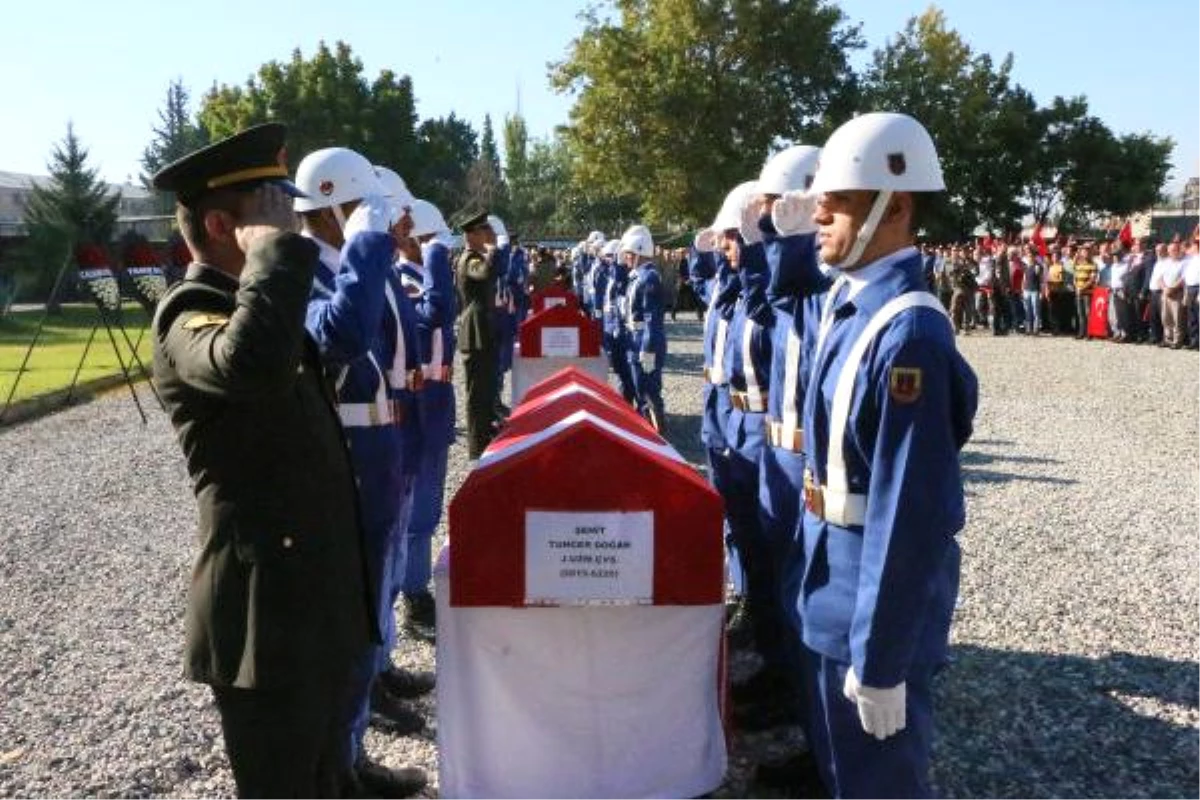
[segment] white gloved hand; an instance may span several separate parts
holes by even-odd
[[[487,218],[488,223],[498,240],[503,236],[507,241],[508,233],[504,224],[500,217],[490,213]]]
[[[343,229],[343,236],[346,241],[350,241],[357,234],[368,231],[385,233],[389,231],[396,220],[394,216],[395,206],[384,198],[377,195],[369,195],[362,198],[356,208],[347,219]]]
[[[707,228],[698,232],[695,236],[693,244],[694,248],[699,252],[705,253],[712,252],[716,249],[717,241],[716,233],[711,229]]]
[[[497,247],[502,248],[508,246],[509,242],[509,237],[506,235],[497,235],[496,240]]]
[[[819,227],[813,220],[816,209],[816,195],[808,192],[798,191],[788,191],[776,200],[771,213],[773,224],[780,235],[786,236],[815,233]]]
[[[749,195],[741,209],[739,232],[744,243],[748,245],[756,244],[762,241],[763,236],[758,224],[760,213],[760,205],[757,201],[757,195]]]
[[[860,719],[864,731],[879,740],[883,740],[904,729],[906,725],[906,686],[904,682],[889,688],[878,688],[863,686],[859,682],[852,666],[847,672],[843,690],[845,697],[857,705]]]
[[[650,351],[641,351],[638,357],[640,366],[643,372],[649,373],[654,371],[656,358],[654,353]]]

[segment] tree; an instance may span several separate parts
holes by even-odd
[[[467,194],[466,203],[471,209],[485,209],[501,215],[507,214],[507,190],[501,170],[499,154],[490,115],[485,115],[478,160],[468,168],[466,179]]]
[[[189,95],[180,78],[169,83],[165,105],[158,113],[159,124],[153,128],[154,137],[144,150],[141,160],[143,171],[139,177],[145,188],[152,188],[152,176],[162,168],[208,143],[208,135],[203,126],[193,119],[189,107]],[[162,193],[160,200],[163,213],[168,213],[173,207],[174,200],[169,193]]]
[[[845,119],[854,106],[857,84],[847,58],[849,51],[863,46],[858,27],[847,27],[844,12],[824,0],[612,0],[615,21],[602,20],[596,7],[583,14],[584,30],[571,44],[566,59],[550,68],[553,88],[576,96],[565,135],[577,159],[577,184],[609,187],[613,196],[640,197],[642,214],[653,224],[708,222],[729,188],[756,175],[773,145],[781,140],[822,141],[830,119]]]
[[[75,134],[72,123],[68,123],[66,136],[61,144],[56,145],[49,163],[50,181],[48,185],[34,187],[26,207],[26,223],[30,234],[20,259],[26,270],[36,274],[38,295],[49,290],[47,308],[57,314],[64,286],[62,281],[55,283],[54,279],[67,259],[72,257],[76,247],[82,244],[94,244],[103,247],[110,243],[116,224],[119,194],[110,193],[105,183],[98,178],[96,170],[87,166],[88,153]]]
[[[966,237],[980,224],[997,231],[1017,225],[1028,208],[1020,201],[1035,169],[1033,154],[1041,133],[1035,101],[1027,91],[1009,81],[1013,61],[1010,53],[997,68],[988,54],[976,55],[958,33],[948,28],[943,12],[932,6],[918,17],[910,18],[902,32],[876,53],[863,81],[863,110],[902,111],[922,122],[936,143],[947,190],[935,200],[923,225],[932,238],[944,240]]]
[[[223,138],[249,126],[273,119],[288,124],[288,164],[293,170],[305,154],[324,147],[343,146],[357,150],[374,163],[387,165],[409,180],[421,162],[417,144],[415,103],[411,79],[385,70],[369,85],[363,74],[363,66],[348,44],[338,41],[332,50],[322,41],[311,59],[306,59],[298,48],[287,63],[271,61],[259,68],[257,75],[248,79],[244,87],[213,86],[204,98],[199,118],[214,138]]]
[[[478,158],[477,135],[470,124],[451,113],[447,117],[425,120],[419,126],[417,134],[420,165],[411,188],[416,195],[432,202],[442,210],[449,222],[467,205],[467,171]]]

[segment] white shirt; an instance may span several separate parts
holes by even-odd
[[[883,257],[867,266],[843,273],[849,286],[845,300],[851,300],[863,289],[871,283],[882,277],[895,263],[916,253],[916,247],[905,247],[898,251]]]
[[[1158,276],[1160,282],[1157,288],[1165,289],[1177,283],[1182,273],[1183,265],[1181,261],[1167,257],[1159,260],[1156,266],[1155,272]],[[1152,289],[1155,288],[1152,278]],[[1161,272],[1158,271],[1161,265]]]
[[[1130,267],[1129,261],[1125,258],[1118,258],[1109,267],[1109,285],[1112,289],[1117,290],[1122,289],[1124,278]]]
[[[1183,271],[1184,278],[1186,286],[1200,286],[1200,254],[1193,254],[1185,259]]]
[[[1164,256],[1156,261],[1151,272],[1150,287],[1150,291],[1160,291],[1163,289],[1162,276],[1167,264],[1171,260],[1168,256]]]

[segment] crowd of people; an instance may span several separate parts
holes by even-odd
[[[1176,236],[1170,243],[1156,242],[1148,238],[1057,243],[1040,248],[1031,243],[1018,244],[983,242],[973,245],[923,246],[924,269],[929,286],[952,316],[957,333],[990,328],[994,335],[1018,334],[1104,338],[1121,343],[1142,343],[1177,349],[1200,347],[1200,308],[1196,305],[1200,286],[1200,248],[1195,237],[1185,244]],[[1105,299],[1101,306],[1092,311],[1098,295]]]

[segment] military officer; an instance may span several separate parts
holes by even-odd
[[[662,395],[662,371],[667,349],[664,321],[665,312],[661,278],[653,261],[654,247],[650,231],[643,225],[633,225],[621,238],[620,253],[630,274],[626,295],[626,326],[629,333],[629,360],[639,412],[659,431],[665,430],[666,418]]]
[[[404,599],[406,632],[413,637],[431,640],[435,633],[435,602],[429,590],[432,563],[431,542],[442,513],[449,446],[455,441],[455,396],[451,380],[455,344],[453,322],[457,314],[454,284],[448,247],[437,237],[448,231],[440,210],[428,201],[417,199],[413,205],[413,228],[399,265],[406,290],[416,309],[424,383],[418,402],[418,417],[421,429],[421,452],[414,491],[413,509],[408,523],[405,569],[395,575]]]
[[[306,305],[319,257],[316,245],[296,234],[291,197],[298,194],[283,165],[284,126],[268,122],[185,156],[154,175],[156,189],[175,193],[178,224],[194,260],[183,279],[163,296],[153,321],[155,378],[182,447],[197,500],[201,551],[193,569],[186,616],[185,675],[212,687],[239,796],[251,797],[333,797],[342,793],[338,765],[344,744],[339,724],[345,689],[353,666],[381,639],[364,562],[366,544],[359,521],[353,469],[315,343],[305,330]]]
[[[927,796],[932,724],[931,681],[946,652],[959,575],[959,549],[955,538],[965,521],[959,451],[971,433],[977,398],[976,376],[955,349],[954,332],[939,301],[926,291],[919,252],[911,245],[923,194],[945,190],[935,146],[921,123],[901,113],[867,113],[842,125],[825,144],[814,184],[821,259],[842,273],[824,298],[811,358],[811,372],[803,415],[808,470],[802,528],[805,561],[799,601],[805,646],[811,654],[814,707],[810,728],[826,785],[837,797]]]
[[[394,636],[390,575],[411,493],[415,461],[415,426],[408,423],[417,357],[411,317],[401,312],[395,286],[389,282],[395,246],[390,227],[408,212],[389,203],[375,168],[359,152],[335,146],[307,154],[297,168],[297,184],[309,195],[295,203],[303,224],[303,234],[317,245],[322,259],[313,280],[306,325],[335,381],[339,414],[355,468],[361,518],[366,536],[368,577],[377,592],[374,602],[384,635],[383,647],[367,654],[353,672],[344,719],[348,744],[343,768],[369,791],[391,794],[415,791],[408,776],[367,760],[363,744],[369,719],[399,734],[415,733],[425,725],[421,716],[403,706],[377,677],[383,664],[388,663]]]
[[[465,373],[468,451],[470,459],[478,459],[493,437],[497,420],[495,413],[497,364],[497,342],[492,311],[495,299],[495,286],[505,252],[495,248],[495,237],[485,211],[466,218],[459,226],[465,237],[465,247],[455,266],[456,286],[459,298],[456,338]]]

